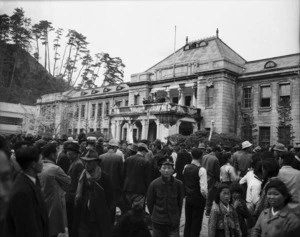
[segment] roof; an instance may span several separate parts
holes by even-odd
[[[34,114],[36,109],[36,107],[34,106],[25,105],[21,104],[17,104],[2,102],[0,102],[0,107],[2,112],[6,112],[21,113]]]
[[[244,65],[247,61],[239,55],[221,40],[220,38],[213,36],[213,37],[201,39],[193,42],[189,42],[184,46],[158,63],[145,71],[148,72],[153,72],[157,69],[167,67],[172,65],[176,62],[176,65],[180,64],[197,62],[201,62],[212,61],[218,59],[225,59],[235,63],[239,65]],[[208,44],[205,46],[185,50],[186,46],[191,45],[195,43],[199,44],[203,41]]]
[[[300,54],[294,54],[290,55],[287,55],[276,57],[269,58],[258,60],[247,62],[245,66],[244,74],[260,72],[260,73],[263,72],[272,70],[276,70],[286,68],[295,67],[299,67],[300,65]],[[264,67],[267,62],[270,62],[268,61],[273,61],[276,65],[276,67],[265,69]]]

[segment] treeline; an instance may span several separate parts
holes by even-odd
[[[98,53],[92,56],[88,48],[87,37],[75,30],[69,30],[66,32],[60,28],[54,28],[51,22],[44,20],[34,24],[31,23],[31,19],[25,16],[25,11],[21,8],[16,8],[10,17],[6,14],[0,15],[0,85],[1,101],[20,101],[14,96],[21,97],[25,96],[25,100],[32,101],[31,97],[36,96],[35,91],[45,94],[44,92],[57,92],[62,91],[74,86],[77,82],[82,88],[91,88],[102,85],[95,85],[95,81],[99,76],[103,75],[103,84],[116,84],[123,81],[123,69],[125,66],[119,57],[112,57],[107,53]]]

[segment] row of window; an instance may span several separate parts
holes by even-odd
[[[289,106],[290,104],[290,92],[291,94],[290,84],[286,83],[288,84],[279,84],[278,97],[278,105],[281,106]],[[272,89],[270,85],[263,85],[261,86],[260,87],[260,107],[271,107],[271,101]],[[253,104],[253,88],[251,87],[247,87],[243,88],[243,107],[246,108],[252,108]]]
[[[10,117],[4,116],[0,116],[0,124],[12,125],[16,125],[21,126],[23,122],[23,119],[22,118]]]
[[[269,147],[270,145],[270,135],[271,131],[270,127],[264,126],[263,127],[259,127],[259,145],[263,147]],[[291,130],[290,127],[286,127],[282,126],[280,127],[278,127],[278,142],[283,144],[286,146],[290,145]],[[243,126],[242,129],[242,139],[245,140],[252,142],[253,138],[253,131],[251,126]]]

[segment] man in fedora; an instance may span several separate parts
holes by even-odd
[[[107,173],[110,177],[112,185],[113,195],[113,205],[112,207],[111,220],[113,224],[115,221],[115,217],[116,209],[117,205],[121,210],[122,212],[126,212],[125,211],[123,203],[122,194],[123,181],[124,163],[122,157],[116,153],[119,144],[117,140],[113,139],[111,139],[108,144],[108,149],[107,153],[100,155],[99,158],[101,161],[100,165],[103,171]]]
[[[69,159],[71,164],[68,170],[67,175],[71,177],[71,182],[68,190],[66,194],[66,207],[67,211],[68,225],[69,229],[72,229],[72,226],[74,214],[74,204],[75,196],[79,179],[80,176],[84,168],[82,161],[79,158],[80,154],[79,147],[78,143],[73,142],[69,142],[66,147],[66,151],[68,159]]]
[[[244,141],[242,144],[242,150],[238,151],[233,154],[233,165],[237,172],[238,176],[242,177],[247,173],[249,168],[251,167],[252,159],[252,144],[248,141]]]
[[[75,198],[75,212],[74,223],[72,231],[72,234],[77,237],[95,236],[108,237],[112,237],[112,226],[110,220],[110,216],[112,201],[112,185],[109,176],[100,169],[98,155],[96,151],[90,149],[84,157],[81,157],[84,163],[85,168],[80,176]]]
[[[277,143],[274,147],[273,149],[275,158],[278,160],[279,160],[279,159],[283,153],[287,151],[286,147],[282,144],[281,143]]]

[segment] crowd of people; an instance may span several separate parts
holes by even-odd
[[[113,138],[105,143],[102,137],[80,136],[78,140],[71,138],[57,139],[28,137],[15,139],[0,136],[0,236],[27,237],[152,237],[179,237],[181,216],[184,209],[185,221],[183,233],[184,237],[199,237],[202,228],[203,218],[208,218],[208,237],[263,237],[298,236],[300,229],[300,144],[288,148],[279,143],[267,149],[254,148],[249,141],[244,141],[241,146],[231,147],[221,145],[210,147],[201,142],[197,147],[188,147],[184,144],[164,144],[158,139],[152,142],[143,140],[135,144],[129,144],[125,141],[119,142]]]

